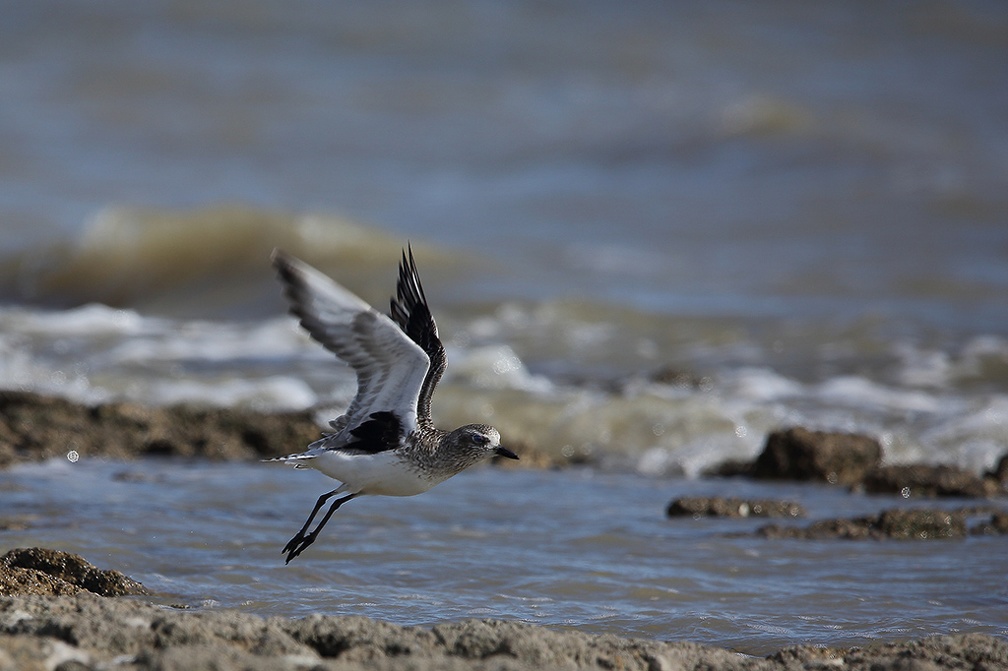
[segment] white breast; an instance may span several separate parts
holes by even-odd
[[[411,496],[425,492],[439,481],[424,478],[392,451],[386,451],[375,454],[359,454],[349,455],[334,451],[327,451],[305,464],[344,484],[339,491],[376,495],[397,496]]]

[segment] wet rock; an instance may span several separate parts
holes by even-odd
[[[932,539],[963,538],[966,534],[966,518],[961,512],[937,510],[920,510],[892,509],[881,513],[875,526],[882,537],[897,539]]]
[[[1008,452],[1000,458],[1000,459],[994,470],[991,473],[992,478],[993,477],[1003,484],[1008,484]]]
[[[81,405],[63,399],[24,392],[0,391],[0,468],[21,461],[37,461],[55,457],[66,457],[73,451],[80,457],[97,456],[116,458],[132,458],[140,456],[175,456],[220,459],[250,459],[268,457],[289,452],[318,438],[321,432],[309,412],[278,413],[266,414],[237,409],[178,406],[159,408],[127,403],[115,403],[92,406]]]
[[[691,372],[671,366],[663,366],[653,371],[648,375],[648,379],[652,382],[688,390],[697,390],[711,387],[711,379],[708,377],[697,375]]]
[[[908,464],[910,465],[893,465],[876,468],[866,475],[863,484],[865,491],[872,493],[898,494],[906,498],[913,496],[936,497],[982,497],[991,496],[997,493],[984,479],[960,467],[948,465]]]
[[[242,409],[186,406],[153,407],[127,403],[114,403],[86,406],[63,399],[16,391],[0,391],[0,469],[17,463],[55,458],[77,458],[98,457],[125,459],[149,456],[162,457],[207,458],[217,460],[252,460],[296,452],[322,436],[311,411],[265,413]],[[509,467],[554,466],[563,464],[528,445],[517,447],[522,460],[504,460]]]
[[[784,479],[804,481],[819,481],[850,486],[861,482],[867,473],[879,465],[882,457],[881,444],[874,438],[864,435],[832,432],[812,431],[802,427],[793,427],[769,433],[763,450],[752,465],[750,475],[755,478],[766,479]]]
[[[991,515],[990,518],[979,523],[970,529],[971,535],[1008,535],[1008,512],[996,512]]]
[[[28,594],[71,595],[86,591],[102,596],[116,596],[148,594],[141,584],[114,570],[100,570],[78,555],[54,550],[39,548],[19,548],[8,552],[0,558],[0,595]]]
[[[707,517],[744,518],[749,517],[785,517],[796,518],[805,516],[805,509],[799,504],[794,502],[770,500],[750,500],[726,497],[683,497],[670,501],[665,513],[670,517],[689,516],[696,518]]]
[[[757,534],[766,538],[790,538],[819,540],[834,539],[873,539],[920,540],[965,538],[967,532],[966,515],[963,511],[955,511],[920,509],[893,509],[869,516],[846,519],[841,518],[818,521],[806,527],[769,525],[757,530]]]
[[[728,459],[704,470],[701,474],[706,477],[751,477],[753,466],[753,462],[739,459]]]
[[[752,462],[726,461],[706,471],[705,475],[719,477],[745,476],[760,479],[787,479],[805,481],[820,481],[844,485],[871,493],[894,494],[904,497],[991,497],[1008,494],[1008,454],[1001,458],[994,470],[980,476],[957,466],[925,464],[881,465],[882,449],[877,440],[865,435],[811,431],[799,426],[768,434],[762,453]]]
[[[44,594],[56,596],[71,595],[82,592],[82,588],[38,570],[0,566],[0,596],[36,594],[34,595]]]
[[[6,516],[0,517],[0,531],[19,531],[29,529],[35,518],[27,515],[18,515],[16,516]]]
[[[757,530],[756,534],[761,537],[771,539],[802,539],[817,540],[840,539],[865,539],[870,537],[871,522],[867,517],[857,519],[834,519],[818,521],[806,527],[784,526],[775,524],[764,526]]]
[[[992,471],[985,474],[985,479],[988,483],[988,486],[1000,495],[1008,494],[1008,454],[1004,454],[1000,459]]]

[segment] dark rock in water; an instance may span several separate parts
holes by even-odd
[[[986,474],[985,478],[990,482],[989,486],[1000,494],[1008,494],[1008,454],[1004,454],[1000,459],[994,469]]]
[[[709,377],[700,376],[684,370],[670,366],[665,366],[653,371],[648,375],[648,379],[653,382],[683,389],[701,389],[711,385],[711,381]]]
[[[28,529],[34,520],[34,516],[20,515],[16,516],[6,516],[0,517],[0,531],[18,531]]]
[[[763,500],[748,500],[736,498],[716,497],[682,497],[669,503],[666,512],[668,517],[691,516],[695,518],[706,517],[744,518],[749,517],[789,517],[793,518],[805,516],[805,509],[799,504],[787,501]]]
[[[77,594],[85,590],[73,584],[35,569],[16,567],[10,567],[0,564],[0,596],[25,595],[44,595],[59,596]]]
[[[876,468],[866,476],[863,484],[866,492],[899,494],[905,498],[913,496],[940,497],[984,497],[996,494],[996,488],[978,476],[957,466],[945,465],[912,464],[908,465],[893,465]]]
[[[876,439],[866,435],[812,431],[799,426],[768,434],[762,453],[753,462],[727,461],[706,471],[705,475],[719,477],[745,476],[761,479],[787,479],[803,481],[821,481],[862,489],[870,493],[897,494],[906,499],[913,496],[934,497],[990,497],[1008,494],[1008,454],[1001,458],[994,470],[981,477],[960,467],[949,465],[915,464],[881,466],[882,448]]]
[[[734,459],[728,459],[704,470],[702,474],[706,477],[747,477],[751,476],[753,467],[753,462],[744,460]]]
[[[995,512],[989,519],[974,526],[969,532],[973,535],[1008,535],[1008,512]]]
[[[999,460],[993,471],[990,472],[990,476],[995,478],[1002,482],[1008,482],[1008,452],[999,459]]]
[[[140,456],[165,456],[202,457],[214,459],[249,459],[275,456],[297,450],[320,437],[320,430],[309,412],[263,414],[245,410],[180,406],[161,408],[125,403],[113,403],[88,407],[64,399],[23,392],[0,391],[0,467],[27,460],[34,461],[66,456],[73,452],[79,457],[98,456],[116,458],[134,458]]]
[[[966,514],[960,511],[916,509],[891,509],[877,515],[848,519],[833,519],[818,521],[804,528],[769,525],[757,530],[758,535],[768,538],[791,538],[821,540],[828,539],[879,539],[920,540],[966,538]]]
[[[77,459],[91,457],[126,459],[142,457],[162,457],[205,458],[217,460],[250,460],[273,457],[299,451],[321,437],[323,430],[316,423],[311,411],[263,413],[245,409],[187,406],[154,407],[128,403],[113,403],[88,406],[62,399],[25,392],[0,391],[0,468],[23,462],[59,458]],[[521,461],[505,460],[509,466],[556,466],[574,462],[576,458],[558,459],[524,444],[520,449]]]
[[[811,431],[802,427],[794,427],[769,434],[762,452],[753,464],[751,471],[751,477],[765,479],[785,479],[805,481],[819,481],[850,486],[859,483],[867,473],[879,465],[882,455],[882,448],[877,440],[869,436],[845,433]]]
[[[44,548],[19,548],[8,552],[0,558],[0,595],[26,594],[69,595],[86,591],[102,596],[116,596],[148,594],[147,590],[141,584],[114,570],[100,570],[78,555]]]
[[[961,538],[966,537],[966,521],[963,513],[938,510],[919,510],[894,509],[881,512],[876,527],[882,537],[897,539],[928,539]]]

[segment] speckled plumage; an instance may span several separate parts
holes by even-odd
[[[431,396],[447,365],[447,357],[425,297],[411,249],[403,250],[395,298],[391,299],[389,316],[379,313],[361,299],[305,263],[276,250],[271,256],[294,314],[311,336],[354,369],[358,380],[357,394],[344,414],[329,422],[333,430],[303,452],[269,460],[313,468],[343,483],[339,487],[320,496],[302,529],[283,547],[287,563],[312,544],[333,513],[345,502],[361,495],[411,496],[425,491],[478,462],[496,455],[517,459],[517,455],[501,446],[499,432],[484,424],[470,424],[447,433],[433,426],[430,414]],[[336,494],[347,494],[333,502],[320,523],[309,533],[311,523],[323,505]]]

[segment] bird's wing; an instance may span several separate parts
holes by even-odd
[[[418,414],[420,423],[429,423],[431,397],[447,366],[447,358],[445,349],[438,336],[437,328],[424,293],[410,246],[403,253],[399,268],[396,295],[391,301],[390,315],[406,335],[424,351],[429,359],[430,364],[420,390],[418,400]]]
[[[271,258],[281,280],[292,311],[310,336],[354,369],[358,383],[357,393],[345,414],[332,423],[336,433],[324,440],[327,449],[375,452],[394,448],[417,426],[417,403],[430,366],[430,359],[424,350],[387,316],[376,311],[364,301],[314,268],[276,249]]]

